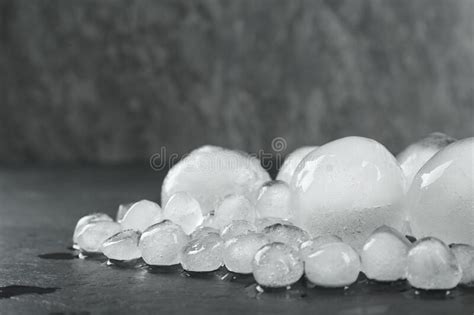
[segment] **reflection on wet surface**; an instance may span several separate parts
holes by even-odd
[[[0,287],[0,299],[10,298],[13,297],[21,295],[30,294],[41,294],[39,295],[52,293],[58,290],[60,288],[45,288],[34,286],[15,285],[11,285],[11,286]]]

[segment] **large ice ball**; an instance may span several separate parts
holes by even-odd
[[[277,177],[277,179],[288,183],[289,184],[297,167],[303,158],[312,151],[318,147],[316,146],[305,146],[297,149],[288,155],[285,159],[283,164],[279,170]]]
[[[405,209],[407,210],[412,230],[416,237],[434,236],[447,243],[463,243],[474,245],[474,138],[467,138],[453,143],[440,151],[427,162],[416,175],[407,195]]]
[[[346,137],[326,144],[308,154],[299,164],[292,179],[291,186],[294,195],[295,209],[295,222],[304,228],[314,236],[332,234],[339,236],[355,248],[360,249],[364,241],[376,227],[387,225],[397,228],[401,227],[402,217],[400,203],[404,194],[405,184],[404,176],[394,156],[382,145],[374,140],[360,137]]]
[[[199,202],[204,216],[215,209],[225,196],[232,194],[242,195],[251,200],[255,200],[258,189],[262,184],[271,179],[266,170],[261,166],[260,161],[256,158],[244,153],[213,146],[204,146],[193,151],[181,161],[171,168],[163,182],[162,191],[162,205],[166,204],[171,195],[181,191],[186,191]]]

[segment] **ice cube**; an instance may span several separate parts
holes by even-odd
[[[116,221],[120,223],[125,215],[126,213],[130,208],[133,204],[134,203],[129,203],[125,204],[120,204],[118,209],[117,212],[116,217]]]
[[[455,256],[461,269],[462,273],[462,277],[460,283],[465,285],[474,286],[474,247],[466,244],[455,244],[450,247]]]
[[[152,225],[143,232],[140,238],[139,246],[143,260],[150,265],[158,265],[165,266],[174,265],[179,263],[179,253],[187,243],[189,239],[180,226],[168,220],[161,221],[162,222]]]
[[[253,201],[256,197],[256,192],[261,185],[271,179],[266,171],[261,165],[258,159],[245,153],[212,146],[204,146],[193,151],[182,160],[170,169],[163,183],[162,190],[162,203],[166,204],[171,195],[180,191],[186,191],[192,195],[200,204],[204,215],[206,215],[215,209],[221,200],[226,196],[230,194],[235,194],[242,195]]]
[[[257,251],[252,262],[253,275],[257,283],[265,287],[273,288],[290,286],[299,280],[303,274],[304,268],[303,263],[297,251],[292,247],[282,243],[274,242],[264,246]]]
[[[247,234],[251,232],[256,232],[256,228],[254,224],[244,220],[234,220],[229,224],[224,227],[221,233],[221,236],[223,239],[225,241],[240,235]]]
[[[185,192],[177,192],[170,197],[164,208],[163,213],[164,218],[172,221],[177,224],[181,226],[186,234],[191,234],[203,221],[203,217],[200,205],[189,193]]]
[[[264,229],[269,226],[279,223],[279,224],[288,225],[294,225],[291,221],[273,217],[266,217],[264,218],[259,218],[255,220],[255,225],[257,229],[257,232],[263,232]]]
[[[223,241],[219,235],[214,233],[210,233],[208,234],[196,239],[192,239],[180,252],[180,261],[184,270],[196,272],[210,272],[219,269],[223,263],[223,247],[224,249]]]
[[[236,273],[247,274],[252,273],[252,262],[256,253],[260,248],[269,243],[269,241],[263,234],[250,232],[251,233],[240,235],[225,242],[224,256],[223,257],[225,266],[228,270]]]
[[[215,224],[221,229],[222,229],[233,221],[238,220],[243,220],[251,222],[255,222],[255,208],[247,198],[241,195],[229,195],[223,200],[217,208],[214,215]]]
[[[210,227],[200,225],[190,236],[190,238],[193,239],[199,238],[210,233],[213,233],[219,235],[220,233],[221,232],[217,229]]]
[[[380,281],[394,281],[406,278],[407,258],[408,252],[411,247],[411,243],[399,231],[387,226],[383,226],[376,229],[365,243],[361,252],[361,256],[362,270],[369,279]]]
[[[415,237],[419,238],[427,236],[435,236],[447,244],[452,243],[464,243],[474,246],[474,138],[468,138],[452,143],[434,155],[420,170],[415,177],[407,195],[405,207],[408,213],[411,227]]]
[[[142,200],[133,204],[125,214],[121,222],[120,222],[124,230],[130,229],[142,232],[143,231],[150,226],[161,221],[162,221],[162,212],[160,207],[157,203],[147,200]]]
[[[124,261],[132,260],[137,259],[141,257],[141,253],[138,245],[140,236],[139,232],[132,230],[126,230],[118,233],[105,240],[102,246],[102,253],[110,259]]]
[[[315,252],[320,246],[331,243],[338,242],[343,242],[343,240],[337,236],[333,235],[322,235],[324,236],[319,236],[309,240],[302,243],[300,247],[300,254],[304,261],[305,260],[307,256]]]
[[[441,149],[457,140],[440,132],[435,132],[422,139],[417,142],[412,144],[396,156],[407,180],[407,189],[410,186],[416,174],[429,159]]]
[[[457,286],[462,276],[462,272],[454,255],[448,247],[440,240],[433,237],[428,237],[417,241],[408,253],[407,266],[407,279],[412,286],[416,288],[428,290],[443,290],[451,289]]]
[[[343,287],[348,286],[357,280],[361,266],[359,256],[355,250],[348,244],[340,242],[335,242],[322,245],[313,253],[306,257],[305,262],[305,273],[308,280],[316,285],[324,287]]]
[[[277,176],[277,180],[285,181],[289,184],[296,169],[298,165],[304,157],[312,151],[319,147],[315,146],[304,146],[306,147],[301,147],[297,149],[288,155],[279,171]]]
[[[296,226],[278,223],[267,227],[263,230],[263,234],[272,242],[278,242],[286,244],[293,247],[294,249],[299,250],[301,244],[307,241],[310,237],[307,232]]]
[[[261,218],[266,217],[275,217],[284,219],[288,219],[292,218],[292,206],[291,193],[288,185],[285,181],[276,180],[274,181],[270,181],[266,183],[260,188],[256,204],[256,211],[257,217]]]
[[[77,237],[84,227],[90,223],[102,221],[113,221],[113,219],[108,215],[104,213],[94,213],[85,216],[79,219],[76,225],[73,235],[73,241],[74,247],[76,247],[77,241]]]
[[[85,252],[92,253],[97,253],[101,252],[101,248],[104,241],[110,237],[120,232],[122,228],[120,224],[112,221],[96,221],[88,224],[82,228],[77,237],[77,244],[80,249]]]
[[[400,205],[405,189],[405,179],[403,173],[394,156],[381,144],[373,140],[360,137],[346,137],[326,144],[311,152],[301,161],[296,170],[290,186],[293,192],[295,201],[295,224],[302,227],[312,235],[323,235],[332,234],[340,236],[343,240],[355,248],[360,249],[366,239],[374,229],[385,224],[399,229],[404,218]]]

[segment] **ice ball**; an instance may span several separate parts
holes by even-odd
[[[308,233],[302,229],[296,226],[278,223],[267,227],[263,230],[263,234],[272,242],[278,242],[286,244],[292,247],[298,251],[302,243],[306,242],[310,238]]]
[[[462,277],[460,283],[465,285],[474,286],[474,247],[466,244],[454,244],[450,247],[457,260],[462,272]]]
[[[331,243],[338,242],[343,242],[343,241],[340,237],[333,235],[322,235],[306,241],[301,244],[300,247],[300,254],[304,261],[306,257],[315,252],[320,246]]]
[[[117,211],[116,216],[116,221],[120,223],[125,215],[126,213],[130,208],[133,204],[134,203],[128,203],[126,204],[120,204]]]
[[[80,249],[85,252],[92,253],[100,253],[101,251],[103,242],[110,237],[120,232],[122,228],[120,224],[112,221],[96,221],[90,223],[83,227],[77,237],[77,244]]]
[[[255,207],[256,211],[257,217],[261,218],[266,217],[275,217],[284,219],[288,219],[292,218],[292,205],[291,192],[289,187],[287,183],[279,180],[275,180],[266,183],[260,188]]]
[[[290,185],[294,194],[295,202],[295,223],[305,229],[313,236],[332,234],[339,236],[355,248],[360,249],[365,240],[375,228],[385,224],[399,229],[403,219],[400,203],[404,194],[405,184],[405,179],[401,169],[392,154],[381,144],[373,140],[360,137],[346,137],[326,144],[311,152],[301,161],[296,170]]]
[[[102,246],[102,253],[110,259],[124,261],[132,260],[137,259],[141,257],[141,253],[138,245],[140,236],[139,232],[132,230],[126,230],[118,233],[105,240]]]
[[[247,234],[252,232],[256,232],[256,228],[254,224],[250,222],[243,220],[237,220],[233,221],[224,227],[221,233],[221,236],[223,239],[225,241],[240,235]]]
[[[220,233],[221,232],[217,229],[211,227],[200,225],[192,234],[191,232],[190,238],[193,239],[199,238],[210,233],[213,233],[219,235]]]
[[[102,221],[113,221],[113,219],[108,215],[104,213],[93,213],[80,218],[77,223],[74,230],[73,237],[73,244],[76,245],[77,243],[77,237],[84,227],[90,223]],[[76,247],[78,246],[73,246]]]
[[[267,217],[263,218],[257,218],[255,221],[255,225],[257,229],[257,232],[263,232],[263,230],[267,227],[278,223],[284,225],[294,225],[291,221],[282,219],[281,218],[271,217]]]
[[[193,239],[180,251],[179,259],[184,270],[195,272],[208,272],[216,270],[222,266],[223,260],[223,241],[219,235],[214,233],[209,233],[199,238]]]
[[[133,204],[128,210],[125,214],[120,222],[124,230],[130,229],[142,232],[150,226],[163,220],[161,207],[157,203],[147,200],[142,200]]]
[[[273,288],[290,286],[299,280],[303,274],[304,268],[303,263],[297,251],[292,247],[282,243],[274,242],[264,246],[257,251],[252,262],[253,275],[257,283],[265,287]]]
[[[189,193],[185,192],[177,192],[170,197],[163,210],[163,215],[164,219],[168,219],[181,226],[183,230],[186,234],[191,234],[203,221],[203,217],[200,205]]]
[[[222,229],[233,221],[238,220],[243,220],[251,222],[255,222],[255,209],[251,202],[245,196],[239,195],[229,195],[220,203],[215,212],[214,217],[214,223],[218,228]]]
[[[298,165],[304,157],[312,151],[319,147],[316,146],[304,146],[306,147],[301,147],[297,149],[291,153],[286,157],[284,162],[279,171],[277,176],[277,180],[280,180],[290,184],[291,180],[296,169]]]
[[[265,245],[269,243],[269,241],[263,234],[250,232],[252,233],[240,235],[234,238],[227,240],[225,244],[223,259],[226,267],[229,271],[242,274],[248,274],[252,273],[252,261],[257,251]]]
[[[451,289],[457,286],[462,276],[462,272],[454,254],[451,251],[441,240],[432,237],[429,237],[418,240],[408,253],[407,264],[407,279],[412,286],[419,289],[432,290],[443,290]]]

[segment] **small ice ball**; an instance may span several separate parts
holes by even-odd
[[[233,221],[238,220],[243,220],[251,222],[255,222],[255,209],[251,202],[245,197],[241,195],[229,195],[223,200],[217,208],[214,215],[214,224],[221,229]]]
[[[102,221],[113,221],[113,219],[108,215],[104,213],[94,213],[85,216],[79,219],[76,225],[73,235],[73,244],[77,244],[77,237],[84,227],[90,223]]]
[[[126,204],[120,204],[117,211],[116,216],[116,221],[120,223],[127,212],[133,204],[134,203],[128,203]]]
[[[322,245],[314,252],[306,257],[305,262],[305,273],[308,280],[316,285],[324,287],[344,287],[353,283],[357,280],[361,267],[359,255],[357,253],[350,245],[340,242],[335,242]]]
[[[160,265],[165,266],[174,265],[179,263],[179,253],[181,250],[187,243],[189,239],[180,226],[168,220],[166,220],[151,226],[144,231],[140,237],[139,246],[143,260],[150,265]]]
[[[404,216],[399,206],[405,191],[405,179],[403,173],[394,156],[382,145],[374,140],[360,137],[346,137],[328,143],[311,152],[301,161],[296,170],[290,185],[294,195],[295,205],[295,223],[305,229],[312,235],[320,235],[333,234],[339,236],[356,249],[360,249],[366,239],[374,229],[385,224],[400,229]]]
[[[77,244],[79,248],[83,251],[91,253],[100,253],[102,246],[103,242],[110,237],[120,232],[122,228],[120,224],[112,221],[97,221],[90,223],[83,227],[77,237]]]
[[[268,239],[263,234],[257,233],[249,233],[240,235],[226,241],[224,251],[224,255],[223,257],[225,266],[228,270],[236,273],[247,274],[252,273],[252,261],[257,251],[265,245],[269,243]]]
[[[225,241],[240,235],[247,234],[252,232],[256,232],[256,227],[253,223],[243,220],[237,220],[233,221],[227,225],[222,229],[221,236],[223,239]]]
[[[343,242],[343,241],[340,237],[333,235],[323,235],[311,239],[302,243],[300,247],[300,254],[304,261],[305,260],[307,256],[315,252],[320,246],[331,243],[338,242]]]
[[[456,287],[462,276],[462,272],[454,254],[451,251],[442,241],[433,237],[428,237],[417,241],[408,253],[407,266],[407,280],[414,288],[429,290],[447,290]]]
[[[141,257],[141,253],[138,245],[140,236],[139,232],[132,230],[126,230],[118,233],[105,240],[102,246],[102,253],[110,259],[124,261],[137,259]]]
[[[217,229],[210,227],[201,225],[197,228],[196,229],[190,236],[191,239],[194,239],[202,237],[205,235],[212,233],[219,235],[220,233],[221,232]]]
[[[272,242],[278,242],[286,244],[292,247],[299,251],[300,245],[310,239],[310,237],[308,233],[302,229],[296,226],[278,223],[267,227],[263,230],[263,234]]]
[[[304,146],[306,147],[301,147],[297,149],[291,153],[286,157],[282,166],[279,171],[277,176],[277,180],[285,181],[289,184],[298,165],[304,157],[312,151],[319,147],[316,146]]]
[[[201,208],[197,200],[192,197],[189,193],[185,192],[177,192],[170,197],[163,210],[163,215],[164,219],[168,219],[181,226],[186,234],[191,234],[203,221],[203,217],[202,213]]]
[[[130,229],[135,230],[142,232],[150,226],[161,221],[162,221],[162,214],[161,207],[157,203],[147,200],[142,200],[133,204],[128,210],[125,214],[120,222],[124,230]]]
[[[208,234],[196,239],[192,239],[188,244],[184,246],[180,253],[179,259],[184,270],[195,272],[210,272],[219,269],[223,263],[223,249],[224,247],[222,238],[218,234],[212,233]]]
[[[420,170],[415,177],[407,194],[405,206],[414,236],[418,238],[429,236],[438,238],[447,244],[454,243],[464,243],[474,246],[474,137],[457,141],[449,145],[434,155]]]
[[[461,269],[462,273],[462,277],[460,283],[465,285],[474,286],[474,247],[466,244],[455,244],[451,246],[451,250],[455,256]]]
[[[245,153],[226,149],[214,146],[204,146],[193,151],[182,160],[171,168],[163,182],[162,191],[162,203],[166,204],[169,198],[175,193],[181,191],[188,191],[200,204],[204,216],[215,210],[220,201],[226,196],[232,194],[242,195],[253,201],[256,199],[256,192],[261,185],[270,179],[268,172],[262,167],[260,161],[256,158]]]
[[[420,140],[410,145],[396,156],[407,180],[407,189],[410,186],[416,174],[426,162],[440,150],[446,146],[457,140],[440,132],[435,132]]]
[[[263,232],[264,229],[269,226],[279,223],[279,224],[288,225],[294,225],[291,221],[282,219],[281,218],[271,217],[266,217],[264,218],[259,218],[255,220],[255,225],[257,229],[257,232]]]
[[[265,287],[269,287],[273,288],[290,286],[299,280],[303,274],[304,268],[303,263],[297,251],[292,247],[282,243],[274,242],[264,246],[257,251],[252,262],[253,275],[257,283]]]
[[[369,279],[380,281],[394,281],[406,278],[407,258],[408,252],[411,248],[411,244],[399,231],[387,226],[383,226],[376,229],[368,239],[364,245],[361,254],[362,270]]]
[[[260,188],[256,203],[256,213],[258,218],[269,217],[275,217],[284,219],[288,219],[292,218],[292,202],[290,189],[287,183],[279,180],[271,181],[266,183]]]

